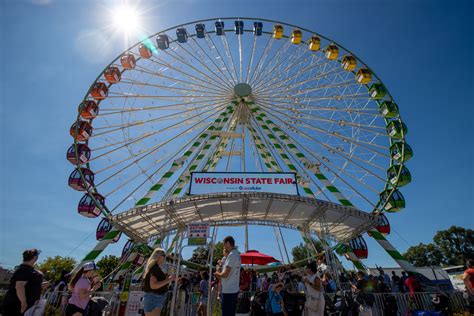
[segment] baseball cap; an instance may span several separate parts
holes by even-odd
[[[34,249],[29,249],[24,251],[23,254],[23,261],[28,261],[32,259],[34,258],[32,257],[38,256],[41,252],[40,250],[33,248]]]
[[[83,265],[83,271],[98,270],[98,269],[94,262],[92,261],[93,262],[88,262]]]

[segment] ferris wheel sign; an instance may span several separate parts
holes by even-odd
[[[298,195],[298,191],[295,173],[238,173],[200,172],[195,172],[191,174],[190,195],[216,193],[239,192],[261,192],[283,194]]]
[[[188,245],[205,245],[207,241],[207,237],[209,236],[209,223],[190,223],[187,225],[188,241]]]

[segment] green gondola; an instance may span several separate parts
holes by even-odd
[[[379,104],[379,112],[386,118],[391,118],[396,116],[399,112],[398,107],[396,103],[392,101],[383,101],[383,102]]]
[[[383,191],[380,195],[380,201],[383,206],[385,203],[384,209],[385,211],[390,212],[397,212],[404,208],[405,208],[405,200],[403,196],[398,190],[394,190],[391,196],[389,198],[389,196],[392,191],[392,189],[390,189]]]
[[[402,122],[398,120],[394,120],[389,122],[386,127],[387,134],[392,138],[401,139],[407,134],[407,126]]]
[[[410,183],[411,181],[411,175],[408,169],[404,166],[396,165],[392,165],[387,171],[387,176],[390,183],[393,186],[401,187],[406,185]],[[398,174],[400,170],[400,175],[398,175]]]
[[[380,99],[384,97],[386,95],[387,91],[383,84],[377,83],[375,83],[371,85],[369,89],[369,96],[374,99]]]
[[[393,144],[392,144],[390,148],[390,152],[392,159],[393,159],[398,162],[405,162],[409,160],[409,159],[413,157],[413,151],[411,147],[405,142],[397,142]],[[403,155],[402,157],[402,153],[403,151]]]

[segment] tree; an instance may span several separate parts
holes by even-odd
[[[420,243],[419,245],[410,247],[404,255],[406,259],[410,262],[415,266],[419,267],[430,266],[437,266],[441,265],[444,259],[441,251],[433,244],[426,244]]]
[[[293,262],[303,260],[308,258],[308,251],[309,249],[302,243],[300,243],[300,244],[292,248],[291,252],[293,257]],[[312,239],[314,240],[312,240],[316,248],[318,253],[323,251],[324,249],[322,243],[318,240]]]
[[[38,264],[38,269],[43,272],[45,279],[55,283],[59,281],[61,277],[61,273],[64,271],[71,272],[76,265],[76,260],[70,257],[54,256],[56,257],[48,257],[42,262]]]
[[[109,255],[102,257],[96,264],[98,268],[99,268],[98,273],[102,278],[104,278],[110,274],[114,269],[116,269],[119,263],[120,259],[119,257],[111,255]]]
[[[474,258],[474,231],[470,229],[466,229],[462,227],[452,226],[447,230],[437,232],[433,239],[435,244],[443,254],[444,258],[443,263],[446,265],[461,265],[465,264],[466,258]]]
[[[455,265],[460,265],[464,264],[466,259],[474,257],[474,232],[473,230],[455,226],[451,226],[448,230],[438,231],[433,239],[434,243],[426,244],[420,243],[419,245],[410,247],[404,255],[410,262],[416,266],[438,266],[442,265],[446,266]]]
[[[209,248],[203,246],[199,246],[193,250],[193,252],[192,256],[189,260],[189,261],[197,264],[206,266],[208,265],[209,249]],[[215,244],[215,245],[213,257],[213,265],[216,265],[218,260],[222,259],[223,255],[223,242],[219,242]]]

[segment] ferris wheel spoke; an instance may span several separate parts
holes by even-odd
[[[226,33],[224,33],[224,34],[221,38],[222,43],[225,49],[226,55],[228,59],[229,61],[230,59],[230,64],[232,68],[231,73],[232,71],[235,76],[235,81],[238,82],[238,76],[231,50],[230,51],[229,45],[227,39]]]
[[[217,57],[216,59],[220,61],[225,69],[229,74],[230,78],[234,85],[238,83],[236,78],[234,78],[234,74],[231,71],[225,60],[221,54],[211,36],[207,33],[206,34],[205,38],[208,46],[211,52],[217,52]]]
[[[198,123],[195,124],[189,128],[178,134],[166,141],[154,146],[147,151],[146,153],[135,159],[130,163],[105,179],[99,183],[94,187],[97,187],[106,182],[118,174],[122,172],[128,168],[132,166],[139,161],[145,158],[145,157],[154,153],[165,145],[176,139],[181,136],[190,132],[197,128],[197,127],[202,125],[206,125],[210,124],[208,123],[203,120],[199,120]],[[208,116],[204,119],[207,119],[215,115],[217,113],[213,113]],[[225,107],[223,106],[222,105],[221,109]],[[204,121],[205,123],[202,122]]]
[[[242,51],[242,35],[239,34],[238,36],[239,44],[239,72],[240,76],[239,78],[239,82],[243,82],[243,68]]]
[[[257,43],[257,36],[253,36],[253,43],[252,47],[249,61],[245,78],[243,82],[247,83],[248,85],[249,76],[253,65],[253,61],[255,56],[256,47]]]
[[[232,89],[232,86],[228,84],[227,79],[225,76],[221,76],[217,73],[213,71],[204,63],[202,61],[200,58],[198,58],[193,54],[183,45],[178,47],[183,50],[190,56],[195,60],[209,72],[214,78],[217,83],[226,85],[229,89]],[[183,60],[185,59],[183,58],[182,58]]]
[[[233,81],[233,78],[231,77],[229,78],[216,63],[211,57],[202,47],[194,37],[191,37],[192,42],[196,45],[199,49],[207,58],[214,66],[219,73],[221,73],[222,77],[224,78],[223,83],[230,88],[232,88],[231,84],[229,83]]]
[[[274,41],[272,37],[269,37],[264,49],[262,53],[261,55],[260,53],[259,59],[256,66],[251,74],[250,78],[248,82],[249,85],[252,85],[255,75],[256,75],[260,72],[263,65],[262,62],[264,62],[266,57],[268,54],[270,50],[273,45]]]
[[[347,153],[339,151],[338,149],[331,146],[322,142],[315,138],[309,135],[303,131],[295,127],[285,120],[282,119],[277,116],[272,116],[273,118],[277,120],[284,125],[281,126],[286,126],[287,129],[292,130],[297,134],[298,134],[313,141],[318,144],[325,148],[332,154],[338,155],[339,156],[343,158],[351,158]],[[382,167],[375,164],[369,163],[366,161],[358,157],[353,157],[356,159],[362,162],[385,172],[386,170]],[[267,114],[271,115],[270,113]]]
[[[252,83],[252,87],[253,85],[257,90],[258,85],[261,80],[263,75],[270,73],[272,72],[267,70],[270,69],[270,64],[271,64],[273,60],[275,64],[278,65],[283,61],[286,59],[282,59],[282,58],[286,52],[287,52],[291,45],[288,41],[283,43],[279,47],[274,53],[272,57],[266,60],[266,65],[264,62],[262,68],[262,70],[256,74]],[[277,66],[273,66],[271,69],[275,68]],[[292,55],[290,58],[293,57]]]

